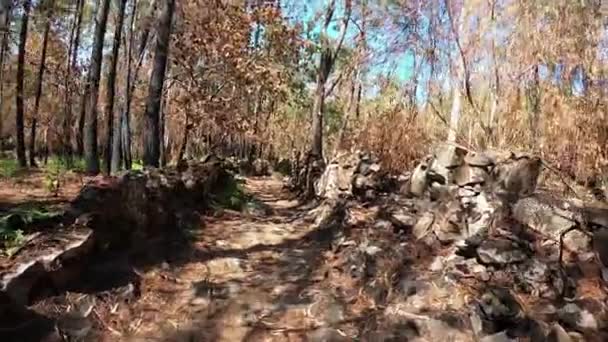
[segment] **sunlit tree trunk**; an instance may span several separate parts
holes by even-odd
[[[43,36],[42,48],[38,72],[36,87],[36,91],[34,109],[32,116],[32,121],[31,125],[29,149],[29,162],[31,167],[36,167],[36,137],[37,121],[42,93],[46,59],[47,53],[48,41],[50,29],[50,24],[52,16],[52,12],[54,4],[54,0],[49,1],[49,6],[47,14]]]
[[[20,33],[20,37],[18,51],[18,59],[16,79],[16,116],[17,156],[18,162],[20,167],[27,167],[25,146],[24,125],[24,75],[25,53],[28,31],[28,24],[31,4],[31,0],[25,0],[23,4],[23,13]]]
[[[112,159],[114,125],[120,127],[120,120],[118,116],[115,124],[114,119],[115,82],[116,76],[117,64],[121,41],[121,37],[124,19],[126,0],[119,0],[118,7],[117,18],[116,22],[110,67],[107,79],[107,94],[105,112],[107,123],[106,127],[107,131],[105,151],[105,171],[108,175],[113,171],[118,171],[111,169]]]
[[[95,174],[99,173],[99,161],[97,139],[98,112],[97,107],[99,91],[99,85],[102,61],[103,44],[106,30],[108,14],[110,7],[110,0],[101,0],[100,5],[97,10],[94,39],[88,78],[89,84],[86,105],[86,114],[84,138],[86,169],[89,174]]]
[[[4,118],[3,119],[4,110],[3,112],[4,98],[4,85],[5,67],[5,63],[8,47],[9,37],[8,28],[10,25],[10,16],[12,1],[1,0],[0,3],[0,33],[1,37],[0,44],[0,132],[4,131],[3,130]]]
[[[13,0],[0,0],[0,33],[4,34],[8,32],[10,25],[10,17],[13,4]]]
[[[159,117],[160,105],[167,64],[173,12],[175,4],[173,0],[165,0],[159,20],[157,32],[156,48],[152,71],[149,86],[144,119],[144,128],[142,145],[144,149],[144,154],[143,161],[145,166],[159,167],[160,154],[160,136]]]
[[[340,51],[350,18],[351,4],[349,0],[345,0],[345,14],[343,22],[342,31],[339,37],[340,40],[334,52],[331,48],[328,35],[328,30],[336,9],[336,0],[330,0],[326,12],[325,19],[321,36],[321,53],[317,73],[317,80],[312,113],[311,146],[311,158],[315,161],[323,161],[323,120],[327,83],[334,66],[337,55]]]
[[[65,92],[65,111],[63,121],[63,135],[62,139],[63,145],[63,153],[67,163],[68,167],[71,167],[72,161],[72,143],[71,139],[72,133],[72,113],[73,91],[74,83],[72,79],[72,74],[76,68],[76,59],[79,46],[80,26],[81,24],[84,0],[76,0],[76,11],[74,15],[73,23],[70,35],[70,43],[66,63]]]
[[[462,106],[462,92],[465,81],[465,65],[464,56],[458,55],[453,57],[452,64],[452,72],[453,76],[452,89],[452,104],[450,113],[449,130],[447,142],[451,143],[456,142],[461,114]],[[465,0],[460,7],[458,19],[458,28],[457,32],[453,32],[455,36],[455,42],[461,50],[463,43],[461,39],[465,37],[465,22],[467,18],[466,8],[467,4]],[[450,2],[445,4],[450,7]]]
[[[76,151],[78,156],[82,157],[84,154],[84,130],[86,110],[86,106],[85,106],[89,85],[88,79],[87,79],[82,92],[76,134]],[[72,53],[72,70],[75,70],[77,63],[77,57],[79,52],[81,32],[83,14],[84,10],[84,0],[80,0],[79,3],[78,16],[75,33],[74,46]],[[70,97],[70,103],[72,100]]]

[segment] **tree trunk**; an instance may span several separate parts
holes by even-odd
[[[118,10],[114,38],[110,68],[107,79],[107,95],[105,112],[107,123],[107,133],[105,151],[105,172],[110,175],[111,172],[112,154],[113,148],[114,118],[115,83],[118,57],[120,47],[122,30],[124,19],[126,0],[120,0]],[[120,120],[117,117],[116,123],[117,127]]]
[[[74,15],[73,23],[70,34],[70,41],[66,64],[65,91],[65,111],[62,125],[63,127],[63,135],[62,139],[63,149],[63,156],[69,169],[72,165],[72,144],[71,140],[72,132],[72,115],[73,85],[72,73],[76,68],[76,59],[79,42],[80,26],[82,15],[83,0],[76,0],[76,11]]]
[[[5,72],[4,74],[6,55],[7,55],[9,36],[7,28],[9,27],[10,23],[10,11],[11,1],[1,0],[0,3],[0,25],[2,25],[0,33],[2,37],[0,44],[0,135],[3,130],[4,119],[3,117],[4,111],[3,112],[4,97],[4,80]]]
[[[314,100],[312,120],[312,137],[311,150],[313,159],[321,160],[323,157],[323,118],[325,95],[326,81],[327,83],[326,73],[320,71],[317,77],[317,82]],[[324,53],[321,58],[321,63],[319,67],[321,69],[327,68],[330,62],[326,57]]]
[[[166,113],[166,108],[167,94],[163,93],[161,100],[159,118],[159,125],[160,149],[159,153],[160,167],[165,167],[166,165],[165,137]]]
[[[7,33],[10,27],[10,15],[12,8],[13,4],[13,0],[0,0],[0,33],[4,34]]]
[[[31,167],[37,167],[35,159],[36,157],[36,138],[37,120],[42,92],[43,83],[49,35],[50,29],[50,25],[54,3],[54,0],[50,0],[49,6],[43,35],[42,49],[39,66],[37,79],[35,100],[34,109],[32,116],[32,121],[31,125],[29,149],[29,162]]]
[[[110,7],[110,0],[102,0],[97,12],[94,39],[89,72],[89,84],[86,105],[86,114],[84,138],[85,147],[86,171],[90,174],[95,174],[99,173],[99,161],[97,141],[97,109],[100,74],[101,72],[103,45],[108,15]]]
[[[186,112],[185,121],[185,127],[184,127],[182,139],[178,153],[176,162],[179,166],[180,165],[184,163],[184,155],[185,155],[188,143],[189,133],[191,125],[189,122],[189,116],[188,112]]]
[[[29,15],[31,4],[31,0],[25,0],[23,4],[23,14],[20,33],[20,38],[18,50],[18,61],[16,79],[16,118],[17,152],[18,163],[20,167],[26,167],[25,143],[24,130],[24,75],[25,51],[27,39]]]
[[[76,134],[76,150],[78,156],[82,157],[84,153],[84,127],[86,110],[85,109],[86,95],[88,91],[89,81],[87,78],[81,98],[77,129]],[[77,63],[77,58],[79,51],[80,39],[82,23],[84,0],[79,0],[77,7],[77,18],[75,30],[74,46],[72,52],[71,67],[71,71],[75,71]],[[72,92],[70,88],[69,95],[69,118],[71,121],[72,108],[71,110]]]
[[[134,24],[137,11],[137,0],[133,0],[131,6],[132,6],[129,27],[129,36],[128,47],[126,50],[126,60],[127,68],[124,93],[125,98],[125,102],[123,110],[121,114],[121,151],[125,169],[130,170],[132,165],[131,144],[130,119],[130,112],[133,89],[131,85],[134,81],[132,83],[132,54],[134,43]],[[137,75],[137,71],[138,67],[136,67],[135,78]]]
[[[144,155],[143,161],[145,166],[159,167],[160,149],[159,114],[162,93],[167,63],[170,39],[172,19],[174,7],[174,0],[165,0],[164,5],[159,20],[156,44],[156,49],[146,104],[144,123],[143,141]]]
[[[461,96],[461,89],[465,82],[465,62],[463,56],[455,57],[456,70],[452,70],[454,79],[452,83],[452,97],[453,97],[450,115],[449,130],[447,142],[455,143],[457,137],[461,112],[462,101]],[[459,40],[461,37],[465,37],[465,22],[467,18],[467,5],[466,0],[461,4],[458,27],[458,31],[454,33],[456,43],[460,48],[465,44]],[[449,10],[448,12],[451,21],[451,16]]]

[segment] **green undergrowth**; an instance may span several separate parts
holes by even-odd
[[[221,190],[212,197],[211,202],[211,207],[214,209],[219,209],[221,208],[241,211],[245,207],[247,203],[253,200],[252,196],[248,195],[244,190],[242,184],[245,181],[231,177],[226,180]]]
[[[84,172],[86,167],[85,160],[82,158],[72,158],[71,162],[69,162],[64,158],[57,156],[49,157],[47,164],[42,168],[46,171],[56,173],[72,171],[77,172]]]
[[[12,158],[3,158],[1,159],[0,160],[0,178],[8,178],[16,176],[18,172],[20,169],[16,160]]]
[[[9,256],[13,255],[23,244],[25,242],[24,227],[48,220],[56,219],[62,215],[62,212],[43,208],[16,208],[0,216],[0,253]]]

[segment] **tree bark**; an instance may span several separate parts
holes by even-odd
[[[112,152],[113,150],[114,117],[115,85],[116,75],[118,56],[120,48],[122,30],[123,26],[126,2],[128,0],[119,0],[119,3],[116,22],[110,67],[107,79],[107,94],[105,112],[107,123],[107,133],[105,151],[105,171],[107,174],[111,174]],[[119,118],[117,118],[116,125],[119,126]]]
[[[89,72],[89,84],[86,105],[86,114],[84,138],[85,147],[86,171],[90,174],[95,174],[99,173],[99,161],[97,141],[97,108],[99,88],[99,83],[101,70],[102,60],[103,45],[108,15],[110,7],[110,0],[102,0],[97,12],[94,39]]]
[[[133,92],[134,88],[131,84],[135,84],[134,80],[132,80],[132,54],[134,43],[134,24],[137,11],[137,0],[133,0],[131,5],[132,7],[129,26],[129,38],[128,47],[126,53],[126,60],[127,68],[124,94],[125,98],[125,102],[123,110],[121,114],[121,150],[125,169],[130,170],[132,165],[131,144],[130,117],[130,111]],[[135,70],[135,79],[137,76],[137,72],[143,56],[143,50]]]
[[[0,33],[4,34],[8,32],[10,24],[10,15],[13,5],[13,1],[11,0],[0,0]]]
[[[72,73],[76,68],[76,59],[79,42],[80,26],[82,15],[83,0],[76,0],[76,11],[74,15],[73,23],[70,34],[70,41],[66,63],[65,92],[65,111],[62,125],[63,127],[63,135],[62,139],[63,149],[63,157],[65,158],[68,168],[71,168],[72,164],[72,152],[73,152],[71,139],[72,133],[72,115],[73,85]]]
[[[323,124],[324,106],[326,94],[326,85],[335,63],[336,58],[340,51],[346,34],[351,13],[351,0],[345,0],[345,14],[338,44],[334,52],[329,43],[328,30],[332,20],[335,9],[335,0],[330,0],[326,12],[324,24],[321,39],[322,49],[317,72],[317,85],[315,93],[312,117],[311,144],[311,159],[314,161],[323,161]]]
[[[81,103],[79,114],[77,133],[77,153],[81,158],[84,154],[84,131],[86,111],[86,102],[89,86],[89,81],[87,73],[87,77],[82,94],[80,103]],[[73,55],[72,59],[73,63],[72,66],[75,67],[77,60],[77,56],[79,48],[81,31],[82,21],[83,12],[84,0],[81,0],[80,7],[77,24],[76,35],[74,45]]]
[[[64,152],[68,165],[71,165],[73,148],[72,145],[72,113],[73,91],[74,83],[72,79],[72,73],[76,71],[77,59],[79,48],[81,27],[83,12],[84,0],[76,0],[76,11],[74,15],[74,23],[70,37],[71,39],[69,53],[67,59],[65,86],[66,91],[65,96],[65,110],[63,126],[64,135],[63,139],[64,143]],[[82,135],[84,127],[84,115],[82,115],[82,130],[80,124],[80,116],[78,130],[76,133],[77,155],[82,156],[83,150],[83,142]],[[84,104],[83,100],[80,105]],[[84,113],[81,109],[82,114]]]
[[[146,103],[143,138],[142,144],[144,149],[144,166],[158,167],[160,156],[160,138],[159,115],[160,105],[167,63],[173,13],[175,4],[173,0],[165,0],[159,20],[156,43],[156,48],[153,67],[148,92],[148,97]]]
[[[467,5],[466,0],[464,0],[460,9],[458,28],[457,32],[453,32],[456,45],[459,47],[460,52],[460,56],[454,57],[457,60],[451,64],[456,64],[456,70],[452,70],[453,75],[452,90],[452,105],[450,114],[449,131],[447,141],[453,143],[456,141],[458,132],[462,104],[461,93],[462,88],[465,83],[467,75],[466,75],[464,55],[462,57],[462,47],[463,43],[459,39],[465,36],[465,21],[467,17]],[[452,26],[453,22],[449,8],[450,4],[446,2],[446,6],[448,6],[448,12]],[[455,31],[453,27],[451,31]]]
[[[12,1],[2,0],[0,3],[0,21],[1,29],[0,34],[2,38],[0,42],[0,134],[3,130],[4,118],[3,119],[4,111],[2,110],[4,101],[4,86],[5,66],[6,56],[8,48],[9,34],[7,29],[10,24],[10,14],[12,3]]]
[[[31,0],[25,0],[23,4],[23,14],[20,33],[20,38],[18,50],[18,60],[16,80],[16,115],[17,157],[20,168],[27,166],[25,151],[24,122],[24,74],[25,52],[28,30],[28,24],[31,4]]]
[[[36,137],[37,121],[42,93],[46,59],[50,29],[50,25],[54,4],[54,0],[50,0],[45,25],[43,37],[42,48],[37,78],[35,99],[34,110],[32,115],[32,119],[30,135],[29,152],[29,162],[31,167],[38,167],[35,160],[36,156]]]

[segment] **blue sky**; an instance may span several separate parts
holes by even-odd
[[[411,77],[413,66],[413,57],[411,53],[403,52],[387,54],[383,52],[387,48],[387,44],[394,35],[390,35],[386,32],[379,31],[375,34],[368,33],[368,46],[374,52],[371,61],[375,62],[370,66],[369,73],[371,77],[390,74],[399,81],[406,81]],[[321,20],[313,20],[320,15],[324,16],[324,11],[330,0],[309,0],[300,2],[295,1],[286,6],[287,11],[287,15],[294,23],[299,22],[305,25],[305,29],[309,29],[314,33],[319,33],[322,24]],[[343,1],[337,0],[337,9],[331,26],[329,32],[330,37],[338,38],[343,12]],[[347,33],[347,38],[345,43],[351,46],[357,33],[357,27],[351,24]]]

